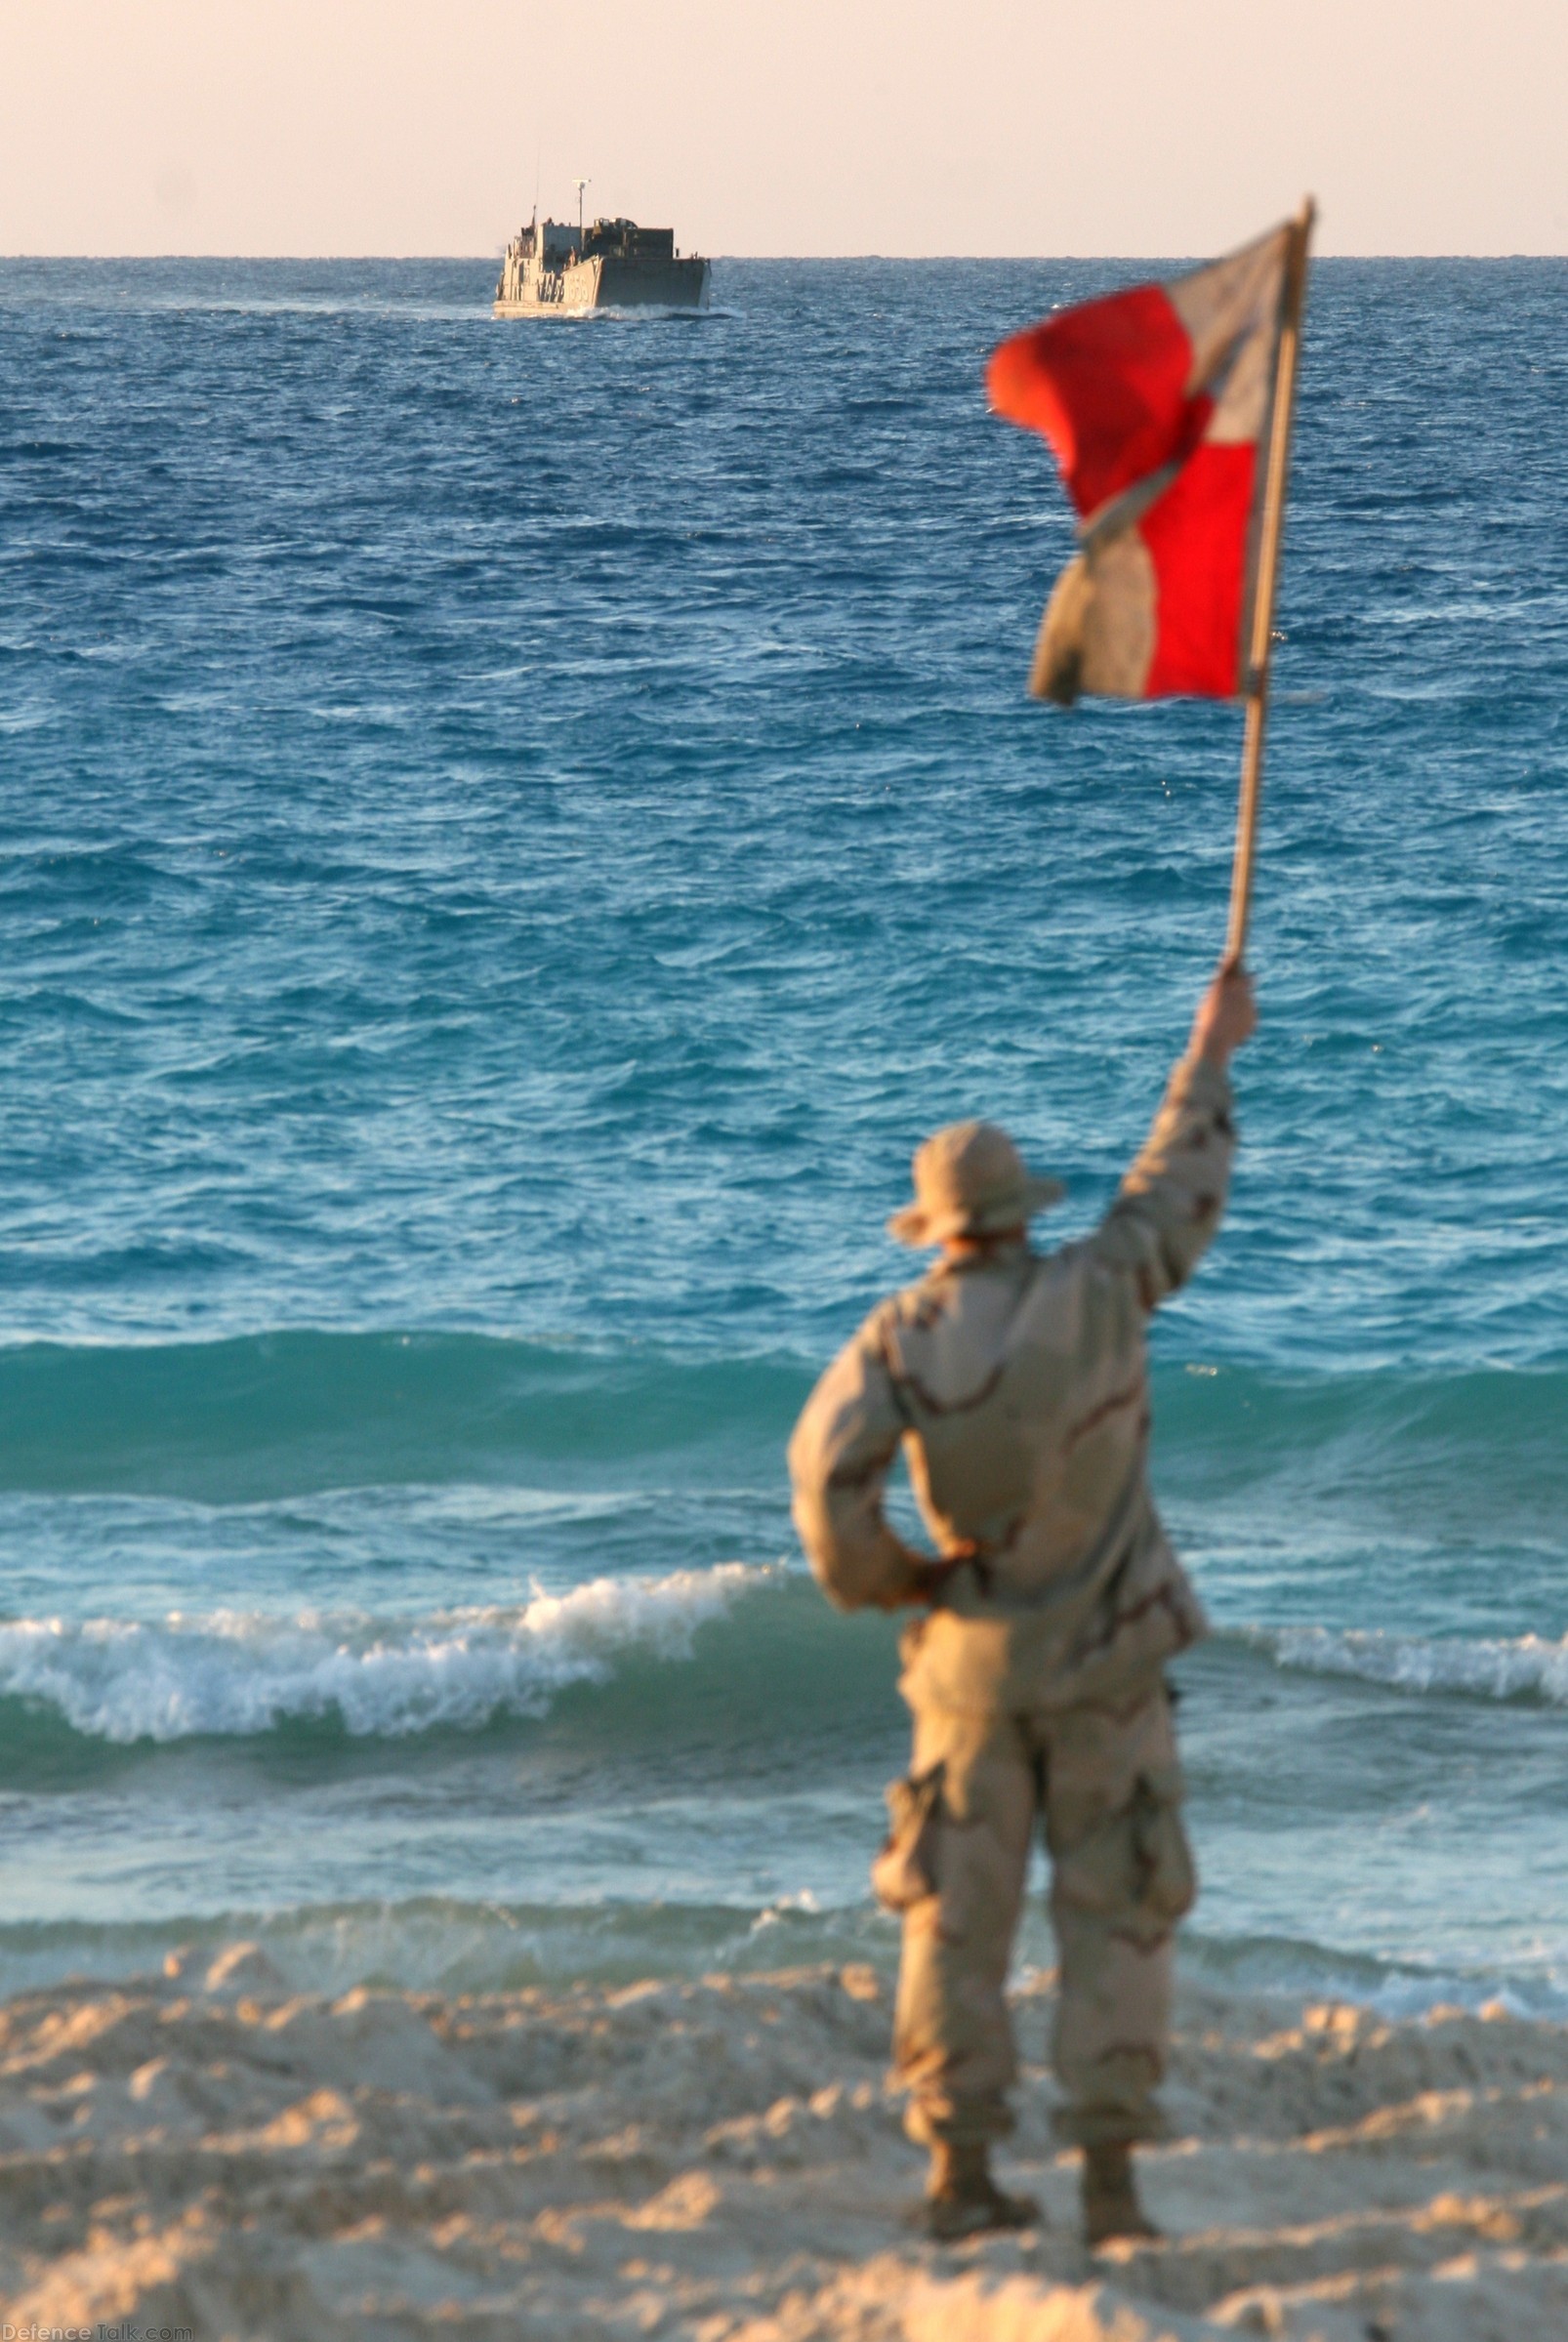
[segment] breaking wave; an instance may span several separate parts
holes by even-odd
[[[773,1566],[733,1563],[652,1578],[598,1578],[560,1594],[537,1592],[520,1605],[460,1608],[397,1622],[357,1612],[299,1613],[290,1618],[225,1610],[196,1618],[176,1613],[158,1622],[25,1620],[0,1624],[0,1696],[53,1711],[81,1736],[111,1743],[171,1742],[202,1735],[256,1735],[294,1719],[337,1718],[351,1736],[400,1737],[439,1728],[475,1729],[501,1715],[539,1717],[569,1685],[603,1682],[631,1650],[663,1661],[689,1659],[697,1629],[725,1614],[737,1597],[783,1575]]]
[[[887,1621],[833,1617],[797,1564],[734,1562],[657,1575],[601,1575],[560,1593],[537,1589],[518,1603],[453,1607],[397,1617],[357,1610],[172,1612],[157,1620],[25,1618],[0,1623],[0,1736],[9,1742],[52,1725],[99,1746],[253,1736],[327,1725],[354,1739],[392,1740],[539,1720],[574,1688],[598,1693],[591,1728],[601,1750],[623,1731],[637,1733],[649,1702],[723,1698],[726,1706],[784,1704],[801,1716],[830,1709],[842,1719],[886,1700],[895,1669]],[[1217,1646],[1296,1674],[1346,1678],[1400,1693],[1568,1706],[1568,1638],[1438,1638],[1315,1625],[1220,1629]],[[687,1691],[656,1690],[664,1667],[695,1668]]]
[[[1531,1700],[1553,1705],[1568,1705],[1568,1637],[1555,1642],[1531,1633],[1517,1638],[1425,1638],[1393,1634],[1383,1630],[1333,1629],[1315,1624],[1269,1631],[1259,1630],[1246,1639],[1255,1647],[1266,1651],[1281,1667],[1323,1675],[1350,1677],[1397,1690],[1424,1695],[1447,1693],[1503,1701]]]

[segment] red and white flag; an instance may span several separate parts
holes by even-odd
[[[1080,518],[1080,551],[1058,580],[1044,617],[1030,679],[1031,692],[1068,704],[1083,692],[1140,699],[1175,694],[1233,697],[1246,687],[1268,446],[1293,228],[1287,224],[1219,262],[1161,284],[1144,285],[1063,311],[997,348],[986,381],[994,411],[1048,437]]]

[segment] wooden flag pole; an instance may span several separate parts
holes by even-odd
[[[1222,966],[1234,968],[1242,964],[1247,938],[1268,704],[1273,611],[1282,539],[1308,247],[1316,211],[1311,198],[1306,199],[1289,230],[1269,451],[1250,653],[1241,783],[1228,931]]]

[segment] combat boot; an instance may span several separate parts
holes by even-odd
[[[958,2145],[938,2141],[932,2145],[927,2195],[917,2222],[934,2240],[951,2241],[990,2230],[1025,2228],[1039,2220],[1038,2204],[1031,2198],[1011,2196],[999,2189],[989,2169],[989,2151],[985,2143]]]
[[[1082,2181],[1082,2197],[1085,2242],[1092,2247],[1115,2239],[1157,2239],[1162,2232],[1148,2218],[1140,2203],[1134,2175],[1131,2149],[1127,2144],[1118,2142],[1085,2147]]]

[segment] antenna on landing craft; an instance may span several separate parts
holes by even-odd
[[[586,178],[578,178],[575,183],[579,197],[579,240],[581,245],[584,226],[584,192],[591,180]]]

